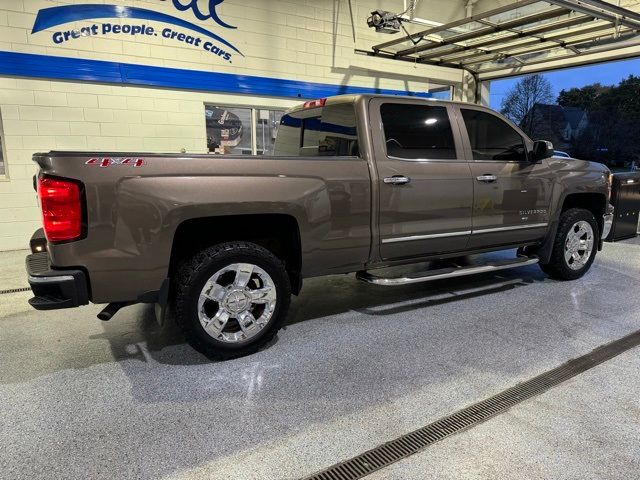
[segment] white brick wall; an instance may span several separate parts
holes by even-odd
[[[74,89],[79,86],[92,93],[77,92],[69,93],[51,91],[64,88],[66,83],[41,80],[29,82],[29,91],[23,88],[21,80],[2,79],[0,112],[3,120],[9,179],[0,180],[0,250],[26,248],[30,235],[41,225],[31,178],[37,169],[30,159],[34,152],[54,149],[63,150],[140,150],[156,152],[178,152],[184,148],[189,152],[206,153],[206,140],[204,102],[231,105],[268,105],[279,108],[287,108],[300,101],[268,98],[239,98],[229,95],[92,84],[67,84]],[[31,104],[22,104],[24,98],[37,99]]]
[[[0,5],[0,50],[262,76],[325,83],[387,88],[425,90],[434,83],[461,84],[461,72],[448,69],[414,65],[355,55],[354,48],[367,48],[390,37],[375,34],[366,27],[365,20],[370,11],[378,8],[402,10],[402,0],[353,0],[357,42],[353,40],[351,18],[346,0],[227,0],[217,8],[222,19],[239,28],[228,31],[209,22],[198,22],[190,12],[177,12],[167,0],[1,0]],[[34,152],[52,150],[125,150],[206,152],[204,103],[285,107],[297,104],[300,100],[251,97],[126,86],[0,77],[0,111],[4,133],[6,176],[0,175],[0,250],[25,248],[31,233],[41,224],[31,181],[36,169],[30,158]],[[30,34],[38,10],[59,5],[90,2],[126,5],[159,10],[195,23],[219,34],[239,48],[246,57],[235,56],[230,64],[205,51],[164,38],[120,35],[85,37],[56,46],[50,38],[54,30]],[[62,26],[58,30],[77,28],[99,22],[85,21]],[[208,2],[201,1],[203,11]]]

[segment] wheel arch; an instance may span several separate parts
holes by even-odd
[[[540,264],[546,264],[550,260],[560,218],[563,213],[572,208],[581,208],[590,211],[595,217],[599,230],[599,234],[603,232],[604,222],[603,214],[605,214],[607,203],[607,198],[605,194],[596,192],[572,192],[566,194],[562,199],[557,210],[557,214],[552,220],[545,240],[539,247],[530,249],[528,251],[537,255],[540,259]],[[598,250],[602,250],[602,240],[598,245]]]
[[[181,263],[203,249],[216,244],[231,241],[248,241],[264,247],[285,263],[285,267],[290,278],[292,293],[298,294],[302,286],[301,269],[301,244],[299,224],[293,216],[286,214],[247,214],[245,215],[235,215],[200,217],[185,220],[177,226],[172,243],[169,270],[169,277],[173,276]]]
[[[590,211],[594,216],[598,225],[600,234],[602,233],[604,222],[604,214],[606,213],[607,201],[606,195],[602,193],[592,192],[576,192],[567,194],[564,198],[559,215],[572,208],[580,208]]]

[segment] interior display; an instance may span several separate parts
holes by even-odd
[[[221,154],[227,154],[252,155],[252,143],[251,108],[239,108],[221,107],[210,105],[205,105],[205,109],[207,136],[207,148],[210,153]]]
[[[205,109],[207,136],[207,149],[209,153],[218,154],[251,155],[273,155],[276,135],[282,117],[285,112],[278,110],[262,109],[250,107],[217,106],[206,104]]]

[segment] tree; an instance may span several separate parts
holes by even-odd
[[[557,99],[558,104],[564,107],[576,107],[581,108],[586,111],[592,110],[597,104],[599,97],[611,89],[611,87],[604,87],[598,83],[579,88],[572,88],[568,90],[562,89]]]
[[[640,160],[640,77],[631,75],[626,79],[622,80],[618,85],[610,88],[600,96],[591,111],[590,116],[596,137],[599,141],[597,158],[611,165],[622,165]]]
[[[640,77],[631,75],[615,86],[604,86],[597,84],[561,91],[558,97],[558,103],[563,106],[579,107],[586,110],[589,121],[588,127],[574,143],[572,150],[574,155],[580,158],[599,161],[614,166],[619,166],[640,160]]]
[[[533,117],[532,115],[527,116],[536,103],[547,104],[553,103],[553,98],[551,85],[547,78],[539,74],[528,76],[523,78],[517,82],[513,89],[508,92],[501,105],[501,113],[511,120],[515,123],[520,125],[526,133],[530,133],[532,129]]]

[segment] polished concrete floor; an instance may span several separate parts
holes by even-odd
[[[96,320],[97,306],[47,313],[32,311],[27,305],[28,293],[0,295],[0,479],[60,478],[295,479],[362,452],[505,389],[640,328],[640,243],[623,242],[605,246],[589,275],[574,283],[548,280],[536,266],[451,281],[391,289],[360,284],[350,275],[307,280],[302,295],[294,300],[289,323],[272,344],[256,355],[213,364],[187,346],[172,326],[157,327],[150,306],[134,306],[122,311],[109,323]],[[640,350],[632,350],[473,429],[467,430],[369,477],[376,480],[439,478],[463,479],[548,478],[602,479],[637,478],[640,465]],[[21,268],[10,275],[11,266],[20,266],[23,253],[3,253],[0,262],[4,270],[0,290],[24,285]]]

